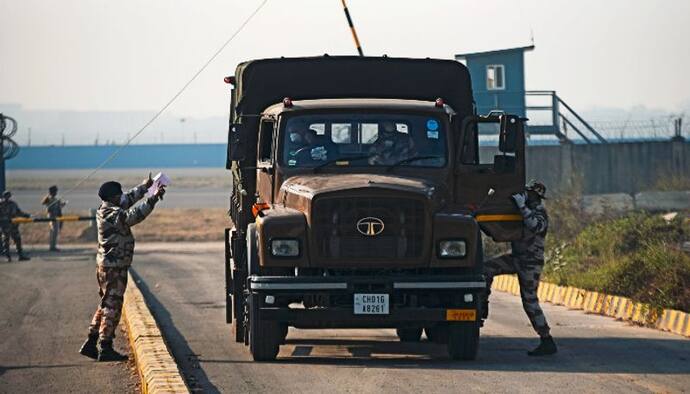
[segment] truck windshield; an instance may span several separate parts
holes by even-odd
[[[439,117],[430,115],[394,114],[337,114],[302,115],[290,118],[283,129],[282,136],[282,163],[290,167],[314,167],[332,164],[338,166],[388,166],[443,167],[446,163],[446,136],[444,124]]]

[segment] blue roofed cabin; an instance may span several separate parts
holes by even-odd
[[[526,117],[524,58],[524,52],[535,49],[531,46],[481,52],[466,53],[454,55],[456,60],[464,62],[468,68],[472,79],[472,87],[477,107],[477,114],[484,115],[497,110]]]

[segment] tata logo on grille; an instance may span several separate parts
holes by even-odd
[[[359,220],[356,226],[358,231],[362,234],[366,236],[374,236],[378,235],[382,233],[384,229],[384,223],[381,219],[373,217],[366,217]]]

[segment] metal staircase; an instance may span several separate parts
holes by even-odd
[[[551,135],[555,136],[563,143],[572,143],[571,136],[568,135],[571,130],[577,134],[577,136],[587,143],[607,143],[607,140],[588,123],[553,91],[525,91],[526,99],[531,98],[547,102],[542,105],[528,105],[525,107],[527,112],[527,117],[531,118],[530,114],[536,114],[535,119],[543,118],[546,111],[550,114],[550,119],[545,122],[536,121],[528,125],[528,131],[530,135]]]

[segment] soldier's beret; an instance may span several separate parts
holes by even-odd
[[[122,187],[120,183],[114,181],[110,181],[102,184],[98,192],[99,197],[104,200],[122,193]]]
[[[2,197],[5,198],[10,198],[12,195],[10,191],[5,191],[2,193]]]

